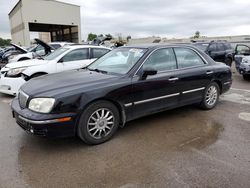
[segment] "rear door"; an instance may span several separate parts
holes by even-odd
[[[59,69],[62,69],[62,71],[71,70],[82,68],[90,64],[91,60],[90,59],[89,52],[89,48],[81,48],[79,49],[75,49],[69,52],[61,58],[57,64]]]
[[[213,74],[213,69],[197,52],[192,49],[183,47],[175,47],[174,50],[176,55],[178,68],[180,72],[179,80],[179,84],[181,89],[181,104],[185,105],[191,103],[200,101],[202,98],[203,93],[207,85],[211,82]]]

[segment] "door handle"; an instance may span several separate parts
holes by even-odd
[[[168,81],[176,81],[180,79],[176,77],[175,77],[173,78],[169,78]]]
[[[207,71],[206,74],[209,75],[215,73],[212,71]]]

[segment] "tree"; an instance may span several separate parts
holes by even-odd
[[[11,39],[4,39],[0,38],[0,46],[6,46],[10,45],[11,41]]]
[[[192,38],[200,38],[200,32],[198,31],[196,31],[194,37]]]
[[[92,33],[89,33],[88,35],[88,39],[86,40],[91,41],[92,41],[97,38],[97,35]]]

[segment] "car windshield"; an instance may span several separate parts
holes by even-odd
[[[130,48],[127,47],[123,48],[119,48],[112,51],[103,56],[97,60],[89,66],[88,65],[88,69],[92,70],[103,71],[108,73],[125,74],[133,67],[144,54],[146,51],[146,49],[136,48]]]
[[[68,50],[70,49],[68,48],[60,48],[56,50],[47,56],[43,58],[45,59],[43,60],[54,60],[55,59]]]
[[[208,45],[209,44],[203,43],[197,43],[195,44],[194,45],[194,46],[203,51],[205,51],[207,49]]]

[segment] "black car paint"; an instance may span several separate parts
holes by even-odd
[[[204,52],[210,56],[213,60],[218,62],[222,62],[226,63],[226,59],[229,58],[232,60],[234,60],[234,54],[235,52],[233,48],[228,48],[227,45],[231,46],[230,43],[229,43],[225,41],[212,41],[209,43],[201,42],[197,42],[193,44],[207,44],[207,47]],[[216,49],[211,51],[210,48],[211,45],[216,45]]]
[[[43,125],[47,136],[59,137],[64,136],[75,135],[79,118],[85,108],[91,103],[98,100],[106,100],[111,102],[116,105],[120,112],[121,119],[119,124],[122,126],[128,121],[150,114],[173,108],[195,103],[201,102],[201,98],[204,91],[200,91],[188,94],[182,94],[183,91],[191,90],[196,88],[205,87],[212,82],[217,82],[220,87],[222,93],[226,92],[231,87],[231,72],[229,67],[221,63],[216,63],[204,53],[192,47],[188,47],[198,52],[206,60],[207,64],[201,67],[181,69],[173,71],[168,71],[151,76],[144,80],[142,80],[139,72],[137,71],[148,56],[154,51],[160,48],[179,47],[186,47],[184,46],[165,46],[146,46],[147,51],[144,55],[130,71],[125,75],[110,75],[87,70],[78,70],[44,76],[40,78],[36,78],[23,85],[21,90],[29,95],[29,100],[38,97],[52,97],[56,99],[54,107],[50,114],[43,114],[32,111],[26,108],[21,110],[17,98],[13,101],[12,106],[15,116],[19,125],[21,124],[18,120],[19,116],[32,120],[46,120],[70,116],[74,119],[70,122],[59,125]],[[180,95],[151,102],[135,105],[135,102],[155,98],[177,92],[181,93]],[[179,81],[168,81],[172,77],[179,77]],[[61,133],[58,126],[62,127],[63,133]],[[207,74],[208,71],[212,71],[214,74]],[[69,129],[67,135],[64,131]],[[31,124],[30,127],[38,127]],[[225,85],[226,82],[230,84]]]

